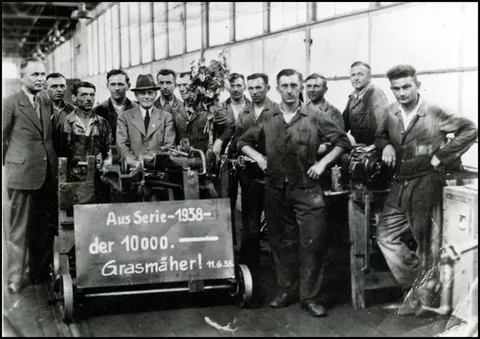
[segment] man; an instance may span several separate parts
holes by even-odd
[[[349,96],[348,102],[343,114],[344,123],[346,132],[350,132],[357,144],[361,144],[370,145],[374,143],[376,130],[384,118],[384,109],[388,104],[386,96],[382,90],[374,85],[371,81],[371,69],[369,64],[360,61],[356,61],[351,65],[350,74],[351,83],[355,90]]]
[[[45,88],[49,99],[52,101],[54,111],[51,118],[52,122],[52,137],[54,144],[54,149],[58,152],[60,147],[59,143],[61,130],[62,130],[65,119],[65,117],[75,109],[75,106],[63,100],[65,94],[66,88],[66,79],[62,74],[58,73],[50,73],[46,78]]]
[[[190,88],[191,80],[191,76],[190,72],[183,72],[179,74],[177,84],[178,89],[182,99],[184,101],[187,99],[188,95],[188,89]]]
[[[106,85],[111,94],[111,97],[94,108],[94,113],[108,121],[112,130],[112,145],[116,145],[116,137],[117,121],[118,117],[123,111],[132,109],[137,105],[126,97],[127,92],[130,88],[130,79],[125,71],[118,69],[113,69],[107,73],[107,83]]]
[[[174,95],[174,91],[176,86],[176,75],[175,71],[168,69],[163,69],[158,72],[157,77],[157,83],[160,90],[160,95],[154,103],[155,107],[164,111],[171,113],[177,110],[181,110],[182,102]]]
[[[47,268],[52,259],[53,239],[57,226],[54,222],[56,213],[55,204],[56,179],[58,164],[52,141],[52,123],[50,119],[53,113],[53,108],[50,100],[40,97],[39,93],[44,87],[46,74],[44,62],[39,59],[30,57],[23,60],[20,65],[21,90],[7,98],[3,103],[3,162],[5,166],[8,202],[7,236],[7,269],[8,289],[9,293],[19,293],[26,282],[25,278],[29,269],[29,282],[37,283],[47,278]]]
[[[94,85],[88,82],[79,82],[72,85],[72,99],[78,107],[66,117],[62,130],[62,156],[67,157],[69,168],[68,174],[70,181],[83,181],[86,177],[86,167],[76,167],[77,162],[87,160],[87,156],[91,155],[96,157],[100,156],[104,159],[106,159],[113,137],[112,130],[108,121],[94,112],[93,107],[95,100],[96,89]],[[105,194],[103,185],[98,181],[96,188],[99,194]],[[71,171],[74,167],[77,171]]]
[[[175,147],[175,132],[174,119],[170,113],[159,109],[154,106],[154,102],[158,89],[151,74],[142,74],[137,77],[136,88],[131,89],[135,95],[139,105],[129,110],[123,112],[118,116],[117,139],[117,145],[120,149],[122,156],[126,158],[128,163],[134,167],[138,166],[145,156],[149,157],[154,155],[164,147]]]
[[[233,117],[233,121],[236,123],[237,118],[240,113],[246,107],[252,103],[244,96],[245,86],[245,80],[244,75],[237,73],[231,73],[228,80],[230,86],[229,90],[230,96],[223,104],[227,111],[228,116]]]
[[[326,78],[322,75],[315,73],[313,73],[306,78],[306,88],[308,97],[310,101],[307,106],[315,107],[326,113],[331,119],[335,123],[343,130],[345,130],[345,127],[342,114],[337,108],[329,103],[324,97],[324,96],[328,90]]]
[[[386,164],[395,168],[395,176],[384,208],[378,221],[376,238],[379,246],[395,278],[406,293],[406,297],[397,313],[401,315],[416,313],[422,305],[430,307],[441,287],[438,281],[428,269],[437,253],[429,253],[431,228],[442,224],[436,211],[441,211],[442,190],[446,183],[443,167],[453,163],[474,143],[478,135],[478,129],[470,119],[452,113],[435,104],[425,100],[419,95],[420,83],[417,79],[416,71],[411,65],[397,65],[386,73],[397,102],[386,107],[386,117],[377,134],[375,144],[382,152],[382,159]],[[410,248],[405,240],[414,235],[416,251]],[[453,133],[456,137],[445,145],[444,141],[448,133]]]
[[[322,290],[324,258],[327,247],[326,241],[327,227],[325,220],[325,213],[323,192],[318,180],[332,162],[351,147],[348,137],[332,120],[318,111],[299,102],[299,95],[303,88],[301,74],[292,69],[284,69],[277,74],[277,90],[280,94],[282,101],[279,108],[274,110],[246,132],[240,139],[237,146],[244,153],[257,162],[260,168],[267,173],[265,186],[266,200],[266,216],[268,227],[267,232],[274,260],[279,293],[270,304],[271,308],[285,307],[294,302],[300,297],[301,307],[313,316],[324,316],[326,312],[324,306],[318,301]],[[333,146],[332,150],[317,162],[316,153],[322,139],[327,139]],[[252,148],[260,139],[263,133],[265,137],[266,157]]]
[[[238,178],[241,188],[242,220],[242,236],[239,262],[248,266],[252,272],[254,284],[254,295],[257,281],[257,277],[260,257],[260,239],[261,215],[264,209],[264,199],[265,195],[263,171],[254,162],[246,161],[244,166],[237,165],[235,170],[236,174],[233,179]],[[244,110],[238,114],[236,121],[236,128],[229,150],[232,158],[237,156],[236,143],[241,136],[265,116],[278,109],[278,105],[270,100],[267,96],[268,91],[270,90],[269,79],[267,75],[262,73],[255,73],[247,76],[247,86],[252,102],[246,106]],[[231,186],[230,198],[236,201],[238,186],[237,180],[234,180]],[[263,138],[255,147],[258,152],[265,155],[265,142]],[[234,203],[231,208],[235,209]]]

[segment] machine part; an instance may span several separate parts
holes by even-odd
[[[54,277],[58,276],[60,273],[60,248],[58,235],[54,237],[53,256],[53,273]]]
[[[62,318],[64,322],[69,323],[73,321],[74,299],[73,281],[70,274],[62,274],[60,279],[61,281],[60,295],[61,301],[60,310],[61,308]]]
[[[337,166],[332,167],[331,170],[332,190],[333,191],[338,192],[342,191],[341,171],[341,167],[336,165]]]
[[[370,229],[370,208],[371,198],[370,194],[365,194],[365,216],[364,220],[365,224],[365,240],[364,244],[365,248],[364,250],[365,266],[361,269],[362,273],[368,273],[370,270],[370,253],[369,249]]]
[[[394,172],[394,168],[387,166],[381,159],[382,153],[372,145],[368,146],[362,145],[358,145],[348,154],[344,154],[340,159],[340,163],[343,170],[343,175],[352,185],[359,184],[371,189],[383,189],[388,188],[393,177]]]
[[[236,306],[241,307],[247,306],[250,302],[252,297],[253,289],[253,282],[251,274],[247,266],[242,264],[235,266],[236,279],[237,281],[237,288],[234,297]]]

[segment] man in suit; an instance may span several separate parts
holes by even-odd
[[[110,98],[96,106],[93,110],[95,114],[109,121],[113,136],[112,145],[116,145],[116,132],[118,115],[124,111],[134,108],[136,104],[126,97],[127,89],[130,89],[130,79],[125,71],[118,69],[112,69],[107,74],[107,87],[111,94]]]
[[[174,147],[176,135],[174,121],[172,114],[154,107],[154,102],[159,87],[155,84],[152,74],[138,75],[136,84],[136,88],[132,89],[137,99],[139,105],[129,110],[123,112],[118,116],[117,135],[117,145],[120,149],[122,156],[126,158],[129,165],[137,167],[145,156],[150,157],[156,154],[163,147]]]
[[[56,227],[49,219],[54,220],[55,194],[56,189],[57,159],[53,146],[52,137],[52,123],[50,118],[53,113],[52,101],[38,95],[44,87],[46,75],[44,62],[37,58],[25,58],[20,65],[20,77],[22,84],[22,89],[4,100],[3,107],[3,160],[5,167],[8,199],[7,218],[7,260],[8,292],[18,294],[26,282],[27,270],[31,283],[38,283],[46,277],[48,265],[51,261],[53,242]]]

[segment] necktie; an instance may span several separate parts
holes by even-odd
[[[43,124],[41,116],[40,107],[37,96],[33,96],[34,106],[34,108],[40,121],[40,125],[42,126],[43,129]]]
[[[148,127],[150,120],[149,112],[150,111],[146,110],[145,119],[144,117],[145,128],[145,132],[147,132],[148,131]]]

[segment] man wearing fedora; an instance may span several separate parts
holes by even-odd
[[[122,155],[130,166],[135,167],[139,166],[144,157],[152,157],[159,151],[161,147],[174,147],[176,134],[173,116],[169,113],[154,106],[154,102],[156,98],[159,88],[155,83],[152,74],[140,74],[137,79],[135,88],[131,89],[134,93],[137,99],[138,105],[128,110],[123,111],[118,117],[116,136],[117,146],[120,150]]]

